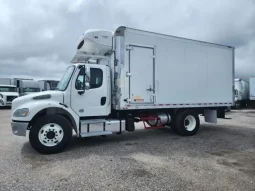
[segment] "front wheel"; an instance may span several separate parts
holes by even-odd
[[[200,125],[200,121],[198,115],[195,111],[191,110],[184,110],[186,111],[182,111],[177,114],[176,123],[176,128],[179,134],[185,136],[191,136],[196,134],[199,129]]]
[[[65,118],[59,115],[48,115],[41,117],[31,129],[29,134],[29,138],[31,146],[37,151],[40,153],[49,154],[57,153],[60,152],[66,148],[70,141],[72,136],[72,128],[70,122]]]

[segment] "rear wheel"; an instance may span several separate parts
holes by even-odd
[[[70,141],[72,136],[72,128],[70,122],[65,118],[61,116],[57,115],[47,115],[42,117],[41,117],[31,129],[29,134],[29,138],[31,146],[37,151],[41,153],[50,154],[61,152],[62,150],[66,148]]]
[[[182,111],[177,114],[176,123],[176,129],[178,132],[180,134],[184,136],[191,136],[196,134],[199,129],[200,125],[200,121],[198,115],[195,111],[191,110],[184,110],[186,111]]]

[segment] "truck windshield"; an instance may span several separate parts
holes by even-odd
[[[0,86],[0,92],[17,92],[17,91],[16,87]]]
[[[32,88],[26,87],[28,88],[23,88],[23,92],[25,93],[34,92],[40,92],[40,89],[38,88]]]
[[[73,73],[75,67],[73,66],[71,66],[67,68],[65,72],[60,81],[55,89],[55,90],[64,91],[65,91],[69,83],[71,77]]]

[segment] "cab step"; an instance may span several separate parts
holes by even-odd
[[[81,122],[81,125],[90,124],[104,123],[107,121],[104,119],[91,119],[89,120],[83,120],[79,121]]]
[[[80,137],[89,137],[96,136],[105,135],[109,135],[113,133],[110,131],[98,131],[96,132],[92,132],[80,133]]]

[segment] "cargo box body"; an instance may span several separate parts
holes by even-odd
[[[11,78],[0,78],[0,85],[11,85]]]
[[[113,92],[113,108],[119,110],[135,109],[193,107],[207,107],[230,106],[234,104],[234,48],[232,47],[197,41],[133,29],[121,27],[116,30],[114,37],[115,62]]]
[[[241,79],[235,79],[235,101],[245,100],[249,100],[249,83]]]
[[[249,99],[251,100],[255,100],[255,77],[250,77],[249,80],[249,92],[250,94]]]

